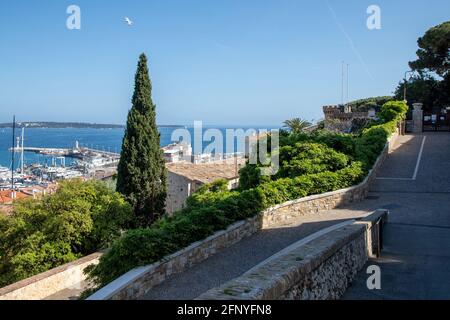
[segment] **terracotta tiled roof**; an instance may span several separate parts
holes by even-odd
[[[0,191],[0,204],[9,204],[13,202],[12,195],[10,190],[3,190],[5,191]],[[17,191],[15,200],[23,199],[29,197],[29,195],[19,191]]]
[[[199,181],[203,183],[210,183],[222,178],[229,180],[234,179],[238,177],[235,164],[234,159],[229,160],[209,163],[194,164],[189,162],[183,162],[171,163],[167,164],[167,169],[171,172],[175,173],[179,175],[184,176],[191,180],[195,181]],[[238,159],[237,171],[245,165],[245,159]]]

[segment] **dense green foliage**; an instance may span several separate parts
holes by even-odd
[[[407,93],[406,97],[409,106],[411,109],[414,103],[423,103],[425,110],[431,111],[446,104],[447,99],[444,93],[443,82],[438,80],[431,76],[424,74],[426,75],[417,75],[411,78],[406,85]],[[395,98],[402,101],[404,98],[405,81],[403,79],[397,87],[395,91]]]
[[[332,134],[321,130],[310,134],[293,132],[282,136],[280,140],[281,170],[276,176],[268,177],[259,175],[259,165],[248,165],[240,171],[240,189],[231,191],[227,189],[227,181],[219,181],[206,185],[188,199],[186,208],[176,213],[171,217],[163,217],[148,228],[142,228],[126,232],[101,259],[98,265],[88,270],[88,276],[100,288],[134,267],[153,263],[174,252],[229,226],[233,222],[254,216],[271,206],[309,195],[317,194],[351,186],[362,181],[384,147],[389,135],[395,131],[397,123],[405,114],[407,107],[403,102],[391,102],[385,104],[381,111],[381,120],[365,130],[359,135]]]
[[[284,129],[285,127],[288,131],[298,133],[302,132],[304,129],[309,127],[312,126],[312,123],[306,120],[299,118],[296,118],[292,119],[284,121]]]
[[[418,59],[409,63],[412,70],[434,72],[443,78],[448,78],[450,75],[450,20],[437,26],[433,27],[426,32],[424,36],[418,39],[418,44],[419,48],[417,52]]]
[[[392,125],[393,121],[395,122],[405,115],[408,110],[408,108],[406,104],[402,101],[390,101],[383,105],[380,112],[378,116],[381,120],[380,126],[381,125]]]
[[[135,80],[135,87],[132,99],[132,107],[128,115],[127,124],[123,141],[120,161],[118,166],[117,185],[117,191],[124,195],[133,207],[138,225],[146,226],[151,224],[156,218],[164,213],[166,193],[166,169],[162,151],[160,147],[160,136],[156,124],[155,106],[152,101],[151,92],[152,88],[149,76],[146,57],[143,53],[139,59]]]
[[[414,77],[407,85],[407,99],[410,106],[416,102],[424,103],[424,109],[429,111],[436,110],[440,110],[441,108],[450,106],[450,20],[429,29],[424,35],[418,39],[417,59],[409,63],[411,69],[418,72],[419,76]],[[404,80],[399,85],[396,91],[396,98],[403,97]]]
[[[247,165],[239,170],[240,182],[239,181],[240,187],[241,189],[246,190],[253,188],[265,182],[267,182],[271,181],[270,177],[261,174],[261,171],[258,165],[252,164],[247,164]]]
[[[401,101],[391,101],[383,105],[379,114],[380,119],[378,122],[374,122],[367,128],[363,130],[362,134],[355,139],[354,154],[354,158],[363,163],[366,170],[370,169],[376,160],[385,145],[385,143],[389,136],[396,130],[398,122],[404,118],[407,112],[408,108],[405,102]]]
[[[367,112],[370,108],[374,108],[377,112],[385,103],[393,100],[393,96],[380,96],[378,97],[374,97],[356,100],[351,102],[347,103],[348,106],[350,106],[352,111],[355,112]]]
[[[35,200],[31,199],[16,202],[13,211],[13,215],[9,217],[0,216],[0,287],[50,269],[71,261],[100,249],[109,247],[127,225],[132,217],[131,208],[119,194],[111,191],[101,182],[75,180],[62,183],[55,194]]]
[[[348,164],[349,160],[347,156],[332,149],[324,145],[315,143],[297,143],[294,145],[283,146],[280,150],[280,169],[276,176],[278,178],[294,178],[301,175],[317,173],[328,171],[336,171],[343,168]]]

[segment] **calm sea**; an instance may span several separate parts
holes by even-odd
[[[81,146],[120,153],[124,129],[82,129],[68,128],[60,129],[38,128],[25,129],[24,142],[25,147],[42,147],[65,148],[73,148],[77,140]],[[0,129],[0,166],[2,166],[10,168],[12,162],[10,148],[12,144],[12,129]],[[51,164],[51,157],[30,153],[25,153],[25,163],[30,164],[32,163]],[[159,127],[161,138],[161,146],[165,146],[176,141],[171,141],[172,132],[180,128],[174,127]],[[187,128],[191,135],[192,139],[191,144],[195,145],[193,128]],[[225,128],[218,128],[222,133],[224,138],[223,145],[226,146],[226,139]],[[16,154],[15,167],[19,162],[19,154]],[[21,135],[21,129],[16,129],[16,137]],[[204,148],[211,142],[203,141],[202,148]],[[67,164],[71,163],[71,159],[66,159]],[[233,144],[237,149],[236,138]],[[241,152],[244,150],[237,150],[236,151]],[[209,128],[205,127],[204,131]]]

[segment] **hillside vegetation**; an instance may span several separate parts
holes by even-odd
[[[0,216],[0,287],[7,285],[72,261],[101,249],[109,247],[133,219],[131,208],[120,195],[109,190],[104,184],[94,181],[84,182],[80,180],[62,181],[56,193],[36,200],[30,199],[15,202],[12,217]]]
[[[296,132],[284,133],[280,138],[280,171],[274,176],[262,176],[260,172],[261,165],[248,165],[240,170],[240,189],[228,191],[226,181],[219,181],[204,186],[188,199],[186,208],[169,217],[164,217],[156,221],[152,226],[128,231],[114,243],[110,251],[100,259],[100,263],[87,269],[88,276],[95,284],[97,290],[133,268],[153,263],[172,253],[227,227],[234,222],[251,217],[274,205],[309,195],[318,194],[352,186],[363,180],[383,149],[389,137],[396,129],[398,121],[404,117],[407,111],[406,103],[398,101],[391,101],[384,104],[379,114],[379,120],[370,124],[359,135],[329,133],[325,131],[317,131],[309,134]]]
[[[378,112],[384,104],[395,99],[391,96],[380,96],[378,97],[374,97],[356,100],[348,103],[347,105],[349,105],[354,112],[367,112],[370,108],[374,108]]]

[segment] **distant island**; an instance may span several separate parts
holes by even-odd
[[[16,122],[16,127],[19,128],[79,128],[102,129],[109,129],[124,128],[124,125],[112,124],[83,123],[81,122]],[[12,128],[12,123],[0,123],[0,128]],[[159,125],[159,127],[185,127],[180,125]]]

